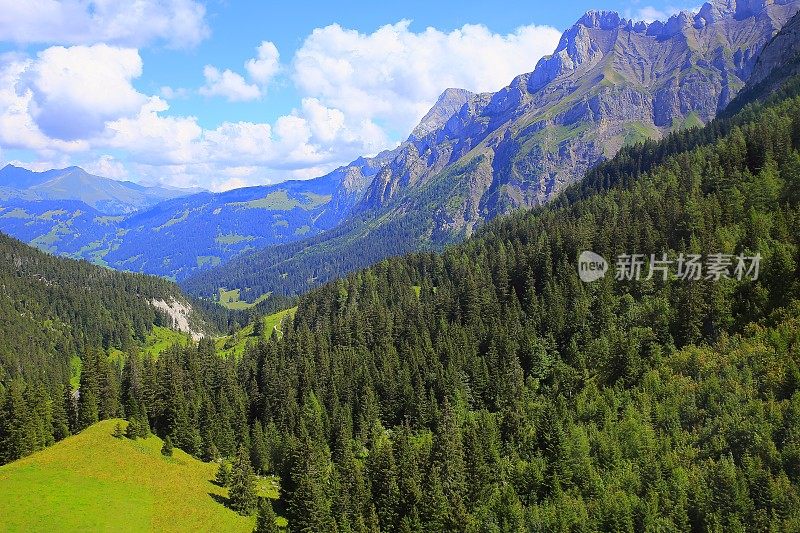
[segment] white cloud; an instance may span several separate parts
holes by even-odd
[[[87,163],[82,163],[82,168],[88,172],[95,175],[120,180],[128,179],[129,175],[125,166],[122,162],[117,160],[112,155],[104,154],[99,157],[95,160]]]
[[[214,128],[202,128],[197,117],[172,114],[168,101],[186,95],[186,90],[161,87],[158,95],[140,93],[132,84],[142,75],[142,60],[135,49],[103,45],[47,48],[36,56],[0,55],[0,147],[31,150],[40,160],[85,165],[98,174],[180,186],[197,185],[217,190],[238,186],[319,176],[362,155],[371,154],[396,145],[399,136],[406,135],[446,87],[463,87],[477,92],[500,89],[516,75],[531,70],[541,56],[555,48],[559,33],[550,28],[527,26],[507,35],[494,34],[482,26],[469,26],[447,33],[431,28],[419,33],[412,32],[405,21],[365,34],[335,26],[314,30],[294,57],[291,74],[302,96],[297,108],[269,124],[252,122],[225,122]],[[270,42],[262,42],[254,58],[244,63],[244,75],[208,64],[204,71],[207,84],[199,92],[239,102],[261,98],[281,69],[278,51]]]
[[[244,78],[239,74],[227,69],[222,72],[211,65],[206,65],[203,72],[206,81],[205,85],[199,89],[200,94],[207,96],[221,96],[232,102],[240,102],[254,100],[261,97],[261,92],[258,86],[254,84],[248,84]]]
[[[50,138],[42,132],[31,114],[31,108],[35,107],[33,100],[33,92],[28,90],[18,94],[17,87],[22,77],[34,62],[28,59],[11,55],[0,56],[0,146],[7,149],[19,148],[36,150],[53,159],[64,153],[86,150],[90,146],[84,139],[68,141]]]
[[[257,57],[249,59],[244,65],[251,79],[263,87],[267,86],[274,77],[280,71],[279,53],[277,47],[271,42],[267,41],[263,41],[257,49]]]
[[[223,97],[232,102],[241,102],[255,100],[261,98],[267,87],[280,70],[279,53],[275,45],[268,41],[263,41],[256,50],[257,56],[246,61],[244,67],[252,83],[248,83],[243,76],[229,69],[222,71],[212,65],[206,65],[204,69],[205,85],[197,91],[202,95],[211,97],[216,96]]]
[[[124,118],[108,123],[104,138],[96,143],[126,151],[135,161],[152,165],[168,165],[181,164],[194,160],[196,155],[195,143],[202,135],[203,131],[195,117],[183,117],[167,116],[160,114],[169,110],[168,104],[159,97],[151,97],[136,116],[131,118]]]
[[[102,42],[110,44],[139,47],[152,42],[162,42],[171,47],[181,48],[195,46],[211,33],[205,21],[205,6],[194,0],[142,0],[130,1],[108,0],[0,0],[0,33],[5,41],[22,43],[57,44],[93,44]]]
[[[427,111],[440,93],[447,87],[464,88],[475,92],[494,91],[504,86],[516,75],[532,70],[540,57],[553,51],[561,35],[553,28],[542,26],[524,26],[507,35],[495,34],[482,25],[467,25],[448,34],[431,27],[420,33],[411,32],[408,20],[384,26],[369,35],[344,28],[336,24],[314,30],[295,55],[293,79],[305,95],[316,98],[325,105],[341,110],[351,120],[363,119],[376,120],[397,131],[408,132]]]
[[[162,86],[159,91],[161,96],[167,100],[187,98],[190,94],[189,90],[185,88],[175,88],[168,86]]]
[[[107,121],[136,114],[146,100],[146,96],[134,89],[130,82],[142,74],[142,62],[137,50],[115,48],[102,44],[92,46],[52,47],[40,52],[35,60],[29,62],[16,87],[18,94],[30,94],[30,112],[39,129],[51,138],[69,141],[89,138],[103,130]]]
[[[684,11],[695,13],[699,11],[700,7],[686,7],[666,6],[662,8],[656,8],[652,6],[644,6],[634,11],[630,10],[626,10],[626,17],[635,20],[641,20],[649,23],[656,21],[665,21],[672,16]]]

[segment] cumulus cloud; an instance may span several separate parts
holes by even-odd
[[[107,154],[103,154],[93,161],[82,164],[83,169],[92,174],[99,176],[115,179],[123,180],[129,177],[128,171],[123,163],[117,160],[112,156]]]
[[[365,34],[335,25],[317,29],[307,38],[287,69],[302,96],[296,108],[270,123],[228,122],[204,129],[196,116],[180,116],[171,110],[168,100],[186,95],[185,90],[161,87],[158,95],[141,93],[134,86],[144,67],[136,49],[103,44],[49,47],[35,56],[0,55],[0,147],[32,150],[40,159],[83,164],[99,174],[181,186],[201,186],[214,189],[319,176],[358,157],[392,147],[407,134],[446,87],[463,87],[477,92],[500,89],[516,75],[531,70],[541,56],[554,50],[560,35],[550,27],[525,26],[507,35],[496,34],[481,26],[468,25],[448,33],[431,28],[415,34],[406,21]],[[198,92],[237,101],[261,99],[282,68],[277,48],[270,42],[260,43],[253,58],[243,63],[243,74],[209,65],[203,70],[206,83]]]
[[[244,78],[239,74],[227,69],[221,72],[216,68],[208,64],[204,69],[205,85],[199,89],[199,93],[205,96],[221,96],[232,102],[240,102],[254,100],[261,97],[261,92],[258,86],[254,84],[248,84]]]
[[[251,79],[262,86],[267,86],[270,82],[280,70],[279,52],[274,43],[267,41],[263,41],[257,49],[257,56],[248,60],[244,65]]]
[[[694,12],[699,11],[700,7],[684,7],[668,6],[661,8],[656,8],[652,6],[644,6],[634,11],[630,10],[626,11],[626,17],[635,20],[641,20],[649,23],[656,21],[665,21],[671,17],[683,11]]]
[[[32,115],[32,109],[36,107],[33,101],[33,92],[29,90],[18,93],[17,87],[21,79],[34,62],[26,58],[8,54],[0,57],[0,145],[7,149],[30,149],[39,151],[54,159],[65,153],[83,151],[89,149],[89,143],[83,139],[68,141],[50,138],[42,132]]]
[[[279,53],[276,46],[272,42],[263,41],[256,50],[257,55],[245,62],[244,67],[252,83],[248,83],[244,76],[229,69],[222,71],[212,65],[206,65],[204,71],[205,85],[198,90],[200,94],[206,96],[220,96],[232,102],[241,102],[255,100],[261,98],[267,87],[280,70]]]
[[[0,0],[0,33],[4,40],[20,43],[59,44],[94,44],[102,42],[110,44],[138,47],[155,42],[162,42],[168,46],[179,48],[195,46],[211,33],[205,21],[205,8],[200,2],[193,0],[142,0],[130,1],[108,0],[38,0],[32,1]]]
[[[52,47],[39,53],[36,60],[30,62],[16,88],[19,94],[29,93],[31,115],[41,131],[52,138],[68,141],[89,138],[103,130],[107,121],[137,113],[147,98],[132,87],[131,81],[142,74],[142,61],[136,49],[121,49],[102,44],[92,46]]]
[[[468,25],[447,33],[433,28],[417,33],[410,31],[410,21],[401,21],[367,34],[344,28],[336,24],[314,30],[295,55],[293,77],[296,85],[307,95],[318,99],[325,105],[342,111],[349,117],[379,121],[395,131],[409,132],[444,89],[450,87],[464,88],[476,92],[499,90],[518,74],[531,71],[540,57],[553,51],[561,35],[555,28],[540,26],[524,26],[509,34],[495,34],[483,25]]]

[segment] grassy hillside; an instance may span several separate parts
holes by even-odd
[[[251,532],[256,518],[240,516],[222,504],[227,496],[227,490],[213,483],[217,468],[215,463],[204,463],[177,449],[170,459],[160,454],[162,440],[154,436],[141,440],[116,439],[111,435],[117,420],[105,420],[45,450],[0,468],[0,531],[210,531]],[[260,495],[276,498],[278,493],[263,479]]]
[[[257,341],[258,337],[255,332],[253,322],[234,334],[218,338],[215,342],[216,348],[220,354],[227,357],[233,355],[240,358],[248,344]],[[264,336],[269,337],[275,329],[280,333],[280,326],[286,316],[293,318],[297,310],[297,306],[258,319],[263,323],[263,332]]]
[[[144,344],[142,348],[142,352],[148,354],[153,357],[157,357],[160,353],[176,344],[185,345],[192,340],[187,334],[163,327],[159,326],[154,326],[151,332],[146,336]]]

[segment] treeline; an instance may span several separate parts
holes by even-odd
[[[719,134],[697,132],[685,150],[655,149],[660,161],[644,166],[617,161],[619,173],[593,193],[493,223],[476,238],[440,254],[420,254],[388,260],[301,297],[295,319],[246,350],[240,360],[219,358],[210,342],[170,349],[155,360],[129,356],[121,369],[97,352],[85,351],[79,399],[64,402],[69,429],[122,412],[141,432],[153,431],[206,461],[245,450],[255,472],[279,474],[283,490],[279,511],[288,517],[291,531],[339,532],[612,530],[789,531],[800,529],[800,244],[800,96],[747,107]],[[616,281],[611,274],[589,285],[578,280],[576,258],[585,249],[612,259],[619,254],[738,253],[762,256],[758,279]],[[36,387],[5,391],[3,406],[23,403],[36,413]],[[64,416],[54,412],[49,424],[34,414],[28,432],[55,427]],[[0,429],[17,419],[5,407]]]
[[[117,272],[87,263],[47,255],[0,233],[0,378],[0,463],[8,462],[46,446],[85,426],[97,417],[77,418],[74,390],[69,382],[79,374],[90,377],[92,368],[99,367],[100,383],[117,384],[106,395],[119,396],[121,362],[126,354],[134,354],[154,325],[171,327],[173,320],[150,303],[153,299],[186,301],[186,297],[174,283],[150,276]],[[196,328],[212,329],[202,312],[195,312],[191,319]],[[99,410],[99,417],[123,413],[119,408],[108,408]]]

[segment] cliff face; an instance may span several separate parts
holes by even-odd
[[[697,14],[681,13],[664,22],[634,22],[609,12],[589,12],[564,33],[554,54],[540,60],[533,72],[519,76],[497,93],[476,95],[463,91],[447,90],[421,124],[374,178],[357,210],[392,209],[398,215],[411,212],[431,213],[430,239],[437,241],[470,234],[477,224],[513,209],[544,203],[602,159],[612,156],[621,146],[649,138],[659,138],[673,130],[707,122],[735,96],[752,72],[759,52],[800,7],[799,0],[729,0],[705,4]]]
[[[800,74],[800,15],[795,15],[765,47],[755,63],[752,73],[746,84],[746,89],[750,90],[762,85],[761,90],[767,92],[773,90],[788,77]]]

